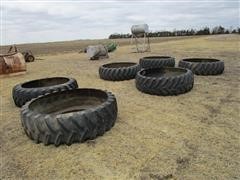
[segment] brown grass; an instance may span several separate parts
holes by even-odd
[[[239,89],[239,82],[240,70],[239,59],[240,55],[238,47],[240,38],[236,34],[226,36],[206,36],[199,38],[183,39],[176,41],[167,41],[152,44],[152,53],[133,54],[130,46],[121,46],[115,52],[110,54],[110,59],[95,61],[89,61],[86,54],[80,54],[76,52],[52,55],[42,55],[37,57],[41,59],[27,65],[28,71],[25,75],[1,79],[1,110],[0,129],[1,169],[0,179],[17,179],[21,178],[30,179],[144,179],[234,179],[240,178],[240,158],[239,154],[240,144],[239,138],[240,134],[239,107],[240,102]],[[76,78],[80,87],[89,87],[105,89],[114,93],[117,97],[119,112],[116,124],[109,132],[93,141],[69,146],[64,145],[57,148],[51,145],[35,144],[24,134],[20,121],[19,110],[14,104],[11,97],[11,90],[15,84],[29,80],[52,76],[68,76]],[[189,57],[214,57],[225,61],[225,73],[219,76],[195,76],[194,88],[188,93],[182,95],[169,97],[153,96],[139,92],[135,87],[134,80],[118,82],[111,82],[98,79],[98,67],[104,63],[120,61],[127,61],[138,62],[139,57],[149,55],[169,55],[175,57],[177,61],[182,58]]]

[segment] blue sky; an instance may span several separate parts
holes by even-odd
[[[168,30],[190,28],[200,28],[206,26],[212,27],[218,25],[222,25],[226,27],[235,27],[239,26],[239,1],[224,0],[222,1],[200,1],[195,0],[175,1],[143,1],[136,0],[128,1],[118,0],[112,1],[108,0],[100,1],[96,1],[64,0],[40,1],[26,0],[22,1],[14,0],[1,0],[1,45],[5,44],[38,42],[61,41],[68,40],[87,39],[106,38],[113,33],[130,33],[130,27],[134,24],[148,23],[150,31],[163,30]]]

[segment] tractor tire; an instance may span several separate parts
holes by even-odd
[[[193,88],[194,81],[194,77],[193,73],[189,70],[188,69],[176,68],[168,67],[164,67],[162,68],[148,69],[144,69],[138,72],[136,76],[136,85],[137,89],[145,93],[147,93],[153,95],[162,95],[160,96],[176,95],[185,93],[189,91]]]
[[[189,59],[184,59],[179,61],[179,65],[177,66],[184,68],[190,69],[194,74],[199,75],[218,75],[223,73],[224,69],[224,62],[216,59],[204,58],[187,58]]]
[[[118,63],[113,63],[105,64],[101,66],[100,65],[99,71],[99,75],[101,79],[113,81],[121,81],[125,80],[134,79],[137,73],[140,69],[140,67],[137,63],[127,62],[116,62]]]
[[[175,58],[167,56],[147,56],[149,57],[144,57],[139,60],[140,66],[140,67],[144,69],[155,68],[161,68],[165,66],[172,67],[176,66],[175,65]]]
[[[35,59],[36,58],[32,55],[28,55],[25,57],[25,61],[28,62],[33,62]]]
[[[41,79],[30,81],[16,85],[13,89],[12,91],[12,95],[14,102],[16,106],[21,107],[27,102],[34,98],[38,97],[38,96],[57,91],[68,90],[78,88],[78,85],[76,80],[72,78],[60,77],[55,77],[51,78]]]
[[[42,142],[46,145],[53,144],[57,146],[64,144],[70,145],[75,142],[83,142],[88,139],[92,140],[98,136],[102,136],[105,132],[109,130],[114,126],[117,116],[118,109],[117,108],[117,102],[115,96],[109,92],[96,89],[75,89],[73,90],[69,90],[43,95],[28,102],[21,108],[21,120],[24,130],[28,137],[38,143]]]

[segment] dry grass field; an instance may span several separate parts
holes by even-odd
[[[107,39],[100,39],[96,40],[79,40],[71,41],[55,42],[43,43],[23,44],[17,45],[18,49],[21,51],[29,50],[29,49],[36,55],[44,55],[48,54],[55,55],[59,53],[79,52],[80,51],[85,49],[88,45],[105,44],[109,43],[110,42],[115,42],[119,45],[122,46],[129,45],[131,40],[129,39],[111,39],[113,40]],[[174,41],[184,39],[190,39],[194,37],[192,36],[178,36],[176,37],[171,37],[151,38],[151,42],[154,43],[169,41]],[[2,46],[0,49],[0,53],[3,53],[8,51],[9,47],[10,46]]]
[[[185,179],[189,180],[198,179],[240,179],[240,117],[239,112],[240,102],[239,79],[240,75],[239,50],[240,35],[219,35],[217,36],[204,36],[200,37],[175,39],[167,38],[163,40],[159,39],[153,43],[151,53],[132,53],[132,46],[122,44],[115,52],[111,53],[109,59],[94,61],[89,61],[86,54],[76,51],[64,53],[64,48],[58,52],[48,44],[35,44],[34,48],[39,49],[37,61],[27,64],[27,74],[19,76],[1,78],[0,95],[1,99],[0,138],[1,160],[0,179]],[[41,143],[36,145],[25,135],[20,122],[19,108],[15,107],[11,95],[12,88],[15,84],[29,80],[52,76],[67,76],[76,78],[80,87],[87,87],[105,89],[114,93],[117,99],[119,111],[118,118],[114,127],[103,136],[91,141],[80,144],[74,144],[70,146],[63,145],[57,148],[53,145],[45,146]],[[169,55],[175,57],[177,62],[182,58],[189,57],[214,57],[225,61],[225,69],[224,74],[217,76],[195,76],[194,88],[188,93],[182,95],[165,97],[143,94],[136,89],[134,80],[117,82],[113,82],[101,80],[98,75],[98,67],[107,62],[126,61],[138,62],[139,57],[150,55]],[[31,45],[24,46],[31,49]]]

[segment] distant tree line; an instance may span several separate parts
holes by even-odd
[[[240,34],[240,28],[232,29],[233,28],[228,29],[221,26],[217,26],[212,29],[208,28],[210,27],[205,27],[201,29],[197,30],[192,29],[188,30],[182,30],[164,31],[150,32],[148,33],[148,37],[161,37],[178,36],[185,36],[202,35],[207,35],[224,34]],[[132,35],[129,33],[125,34],[121,34],[115,33],[116,34],[111,34],[109,37],[109,39],[129,38],[131,38]]]

